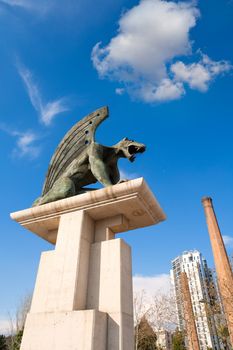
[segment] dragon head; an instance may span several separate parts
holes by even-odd
[[[130,140],[127,138],[125,138],[115,145],[115,147],[117,150],[118,155],[121,157],[129,159],[132,163],[135,160],[137,152],[138,153],[142,153],[146,150],[146,146],[144,144],[133,141],[135,140]]]

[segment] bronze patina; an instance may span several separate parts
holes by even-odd
[[[120,183],[120,176],[117,163],[119,158],[126,158],[133,162],[137,153],[143,153],[145,150],[145,145],[125,138],[111,147],[101,145],[95,141],[95,133],[97,128],[108,116],[108,107],[103,107],[90,114],[85,117],[71,128],[64,137],[58,146],[50,162],[41,197],[34,202],[33,207],[86,192],[90,189],[84,187],[98,181],[105,187]]]

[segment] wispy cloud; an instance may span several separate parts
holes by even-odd
[[[28,131],[24,133],[18,133],[17,148],[15,151],[15,154],[21,156],[29,156],[33,158],[35,158],[39,155],[40,151],[40,149],[39,147],[34,145],[34,143],[37,139],[37,136],[32,132]]]
[[[80,1],[68,0],[0,0],[0,7],[6,10],[7,12],[16,11],[20,14],[27,14],[32,15],[36,18],[40,20],[45,20],[54,18],[62,20],[63,24],[67,20],[76,19],[78,15],[88,7],[88,3],[92,4],[91,0]]]
[[[225,244],[228,248],[233,248],[233,237],[227,235],[223,235],[223,240]]]
[[[60,114],[69,110],[65,97],[50,102],[44,103],[42,97],[41,93],[37,85],[33,76],[32,72],[21,64],[17,64],[18,71],[24,83],[30,99],[31,103],[38,114],[40,121],[46,126],[50,125],[55,116]]]
[[[0,4],[8,5],[8,6],[16,8],[21,8],[28,11],[37,13],[41,15],[47,14],[53,7],[54,5],[54,1],[48,0],[42,0],[38,1],[32,0],[0,0]]]
[[[0,130],[15,138],[16,140],[16,145],[14,148],[12,153],[14,157],[27,157],[33,159],[38,157],[40,153],[41,148],[37,145],[36,144],[37,139],[38,141],[38,136],[32,131],[29,130],[24,132],[9,128],[4,125],[0,125]]]
[[[116,88],[115,90],[116,94],[121,95],[123,95],[125,91],[125,89],[123,88]]]
[[[119,21],[119,27],[117,35],[112,38],[109,43],[105,46],[100,42],[95,45],[92,51],[92,57],[93,64],[101,78],[117,81],[120,85],[115,91],[118,96],[126,92],[131,96],[148,103],[160,102],[179,99],[184,96],[188,88],[195,89],[201,92],[206,92],[216,77],[228,72],[232,69],[232,65],[226,60],[215,61],[204,55],[198,49],[199,55],[192,55],[192,48],[193,42],[190,37],[191,30],[196,24],[200,14],[195,1],[178,1],[180,2],[161,0],[141,0],[138,4],[123,14]],[[187,64],[183,60],[192,62]]]

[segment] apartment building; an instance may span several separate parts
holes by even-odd
[[[215,293],[213,277],[211,271],[208,267],[206,260],[204,259],[199,251],[196,250],[192,251],[187,251],[175,258],[172,262],[171,278],[173,283],[176,300],[178,324],[180,330],[185,330],[185,324],[183,310],[183,305],[180,281],[180,272],[186,272],[188,281],[196,327],[197,331],[200,350],[206,350],[209,348],[216,350],[220,349],[219,341],[216,332],[215,321],[214,316],[211,311],[211,306],[213,302],[213,298],[217,298],[217,294]]]

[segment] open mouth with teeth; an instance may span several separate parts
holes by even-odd
[[[143,153],[146,149],[147,148],[143,145],[138,146],[136,145],[129,145],[128,148],[128,152],[130,156],[129,155],[129,159],[132,163],[135,160],[136,156],[136,154],[141,153]]]

